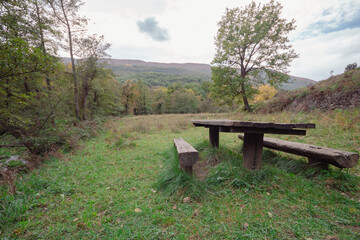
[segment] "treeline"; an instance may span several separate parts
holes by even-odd
[[[72,135],[69,129],[85,120],[108,115],[119,115],[124,111],[121,102],[121,85],[115,78],[113,73],[104,66],[99,59],[109,56],[106,52],[110,45],[104,41],[104,37],[87,33],[87,19],[80,16],[78,12],[83,3],[79,0],[11,0],[13,1],[0,1],[0,135],[2,139],[11,137],[24,146],[33,154],[40,154],[56,144],[62,144],[66,141],[66,137]],[[58,50],[67,52],[71,58],[71,64],[64,65],[58,57]],[[75,57],[79,58],[75,65]]]
[[[79,15],[79,9],[83,3],[79,0],[11,0],[13,1],[0,1],[0,138],[8,140],[26,147],[33,154],[40,154],[49,150],[54,146],[67,144],[74,145],[74,136],[87,136],[85,123],[106,116],[118,116],[130,114],[149,114],[209,112],[219,111],[218,107],[213,103],[209,96],[209,83],[189,83],[184,85],[172,81],[183,80],[176,78],[169,81],[169,87],[152,87],[156,82],[151,84],[136,80],[120,82],[102,59],[110,56],[106,53],[110,45],[104,41],[104,37],[87,33],[87,19]],[[67,53],[70,57],[70,63],[66,64],[57,56],[60,50]]]
[[[229,106],[220,106],[210,98],[210,82],[194,83],[186,83],[176,82],[166,87],[161,86],[153,87],[146,85],[144,82],[140,81],[135,82],[131,80],[128,80],[121,85],[121,101],[124,108],[123,114],[133,114],[137,115],[152,114],[183,113],[215,112],[225,112],[229,111]]]

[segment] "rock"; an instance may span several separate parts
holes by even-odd
[[[26,163],[28,162],[23,159],[21,159],[19,155],[12,155],[14,156],[10,156],[10,158],[6,160],[5,165],[9,167],[16,167],[20,166],[28,164]]]

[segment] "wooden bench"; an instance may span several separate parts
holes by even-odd
[[[314,166],[325,168],[327,167],[327,164],[331,164],[337,167],[342,168],[351,168],[357,165],[359,159],[359,155],[355,153],[351,152],[322,147],[301,143],[293,142],[282,140],[264,137],[263,146],[268,148],[285,152],[293,154],[307,157],[309,165]],[[237,136],[242,140],[245,138],[241,135]]]
[[[199,159],[199,154],[197,150],[184,140],[181,138],[175,138],[174,140],[174,144],[177,150],[179,159],[180,166],[187,172],[191,174],[192,172],[192,167]]]

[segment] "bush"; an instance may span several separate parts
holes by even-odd
[[[355,62],[351,64],[349,64],[347,65],[344,72],[345,72],[356,69],[357,67],[357,63]]]

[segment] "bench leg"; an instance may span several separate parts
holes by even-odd
[[[219,147],[219,127],[209,127],[209,135],[210,145],[214,147]]]
[[[180,164],[180,165],[184,171],[191,175],[193,171],[193,166],[184,166]]]
[[[256,170],[261,168],[262,157],[263,145],[263,140],[264,134],[245,133],[244,135],[243,154],[243,166],[247,169]]]
[[[308,160],[308,165],[311,167],[315,167],[321,169],[328,169],[328,164],[326,163],[320,162],[314,159],[309,157]]]

